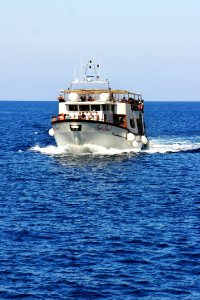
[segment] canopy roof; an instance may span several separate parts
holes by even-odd
[[[117,94],[135,95],[141,96],[140,95],[142,94],[130,92],[125,90],[115,90],[99,89],[73,89],[71,90],[60,90],[60,92],[65,93],[69,93],[67,94],[71,93],[84,94],[98,94],[102,93]]]

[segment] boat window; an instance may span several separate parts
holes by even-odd
[[[88,105],[79,105],[79,111],[90,111],[90,106]]]
[[[100,111],[100,105],[91,105],[91,111],[95,110],[96,111]]]
[[[118,116],[118,122],[119,124],[124,123],[124,116]]]
[[[142,118],[142,114],[140,112],[139,117],[138,119],[137,117],[137,121],[138,133],[141,135],[145,134],[144,133],[143,122]]]
[[[114,116],[114,120],[113,118],[114,123],[120,125],[120,124],[124,124],[125,118],[125,116],[123,115],[117,115],[115,114]]]
[[[103,111],[110,111],[111,109],[110,110],[110,105],[105,105],[104,103],[103,107]]]
[[[135,128],[135,123],[134,119],[130,119],[130,126],[133,128]]]
[[[78,111],[78,106],[76,105],[69,105],[69,111]]]

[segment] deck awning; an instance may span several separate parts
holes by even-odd
[[[61,93],[65,93],[68,94],[73,92],[74,93],[85,95],[92,94],[96,94],[107,93],[115,95],[114,94],[132,95],[136,95],[140,96],[142,94],[127,91],[125,90],[115,90],[93,89],[74,89],[70,90],[66,89],[68,90],[60,90]]]

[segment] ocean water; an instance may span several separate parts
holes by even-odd
[[[200,102],[146,102],[145,110],[146,128],[152,145],[149,150],[137,153],[87,146],[80,148],[57,148],[53,139],[48,134],[51,116],[57,112],[57,102],[30,102],[0,102],[0,168],[0,299],[56,299],[91,300],[95,299],[117,300],[148,299],[158,300],[163,299],[200,300]]]

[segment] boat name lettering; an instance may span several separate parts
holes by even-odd
[[[109,128],[109,125],[103,125],[105,126],[101,125],[97,125],[96,128],[96,130],[103,131],[111,131],[111,128]]]
[[[60,129],[60,125],[56,125],[58,124],[54,125],[54,130],[59,130]]]

